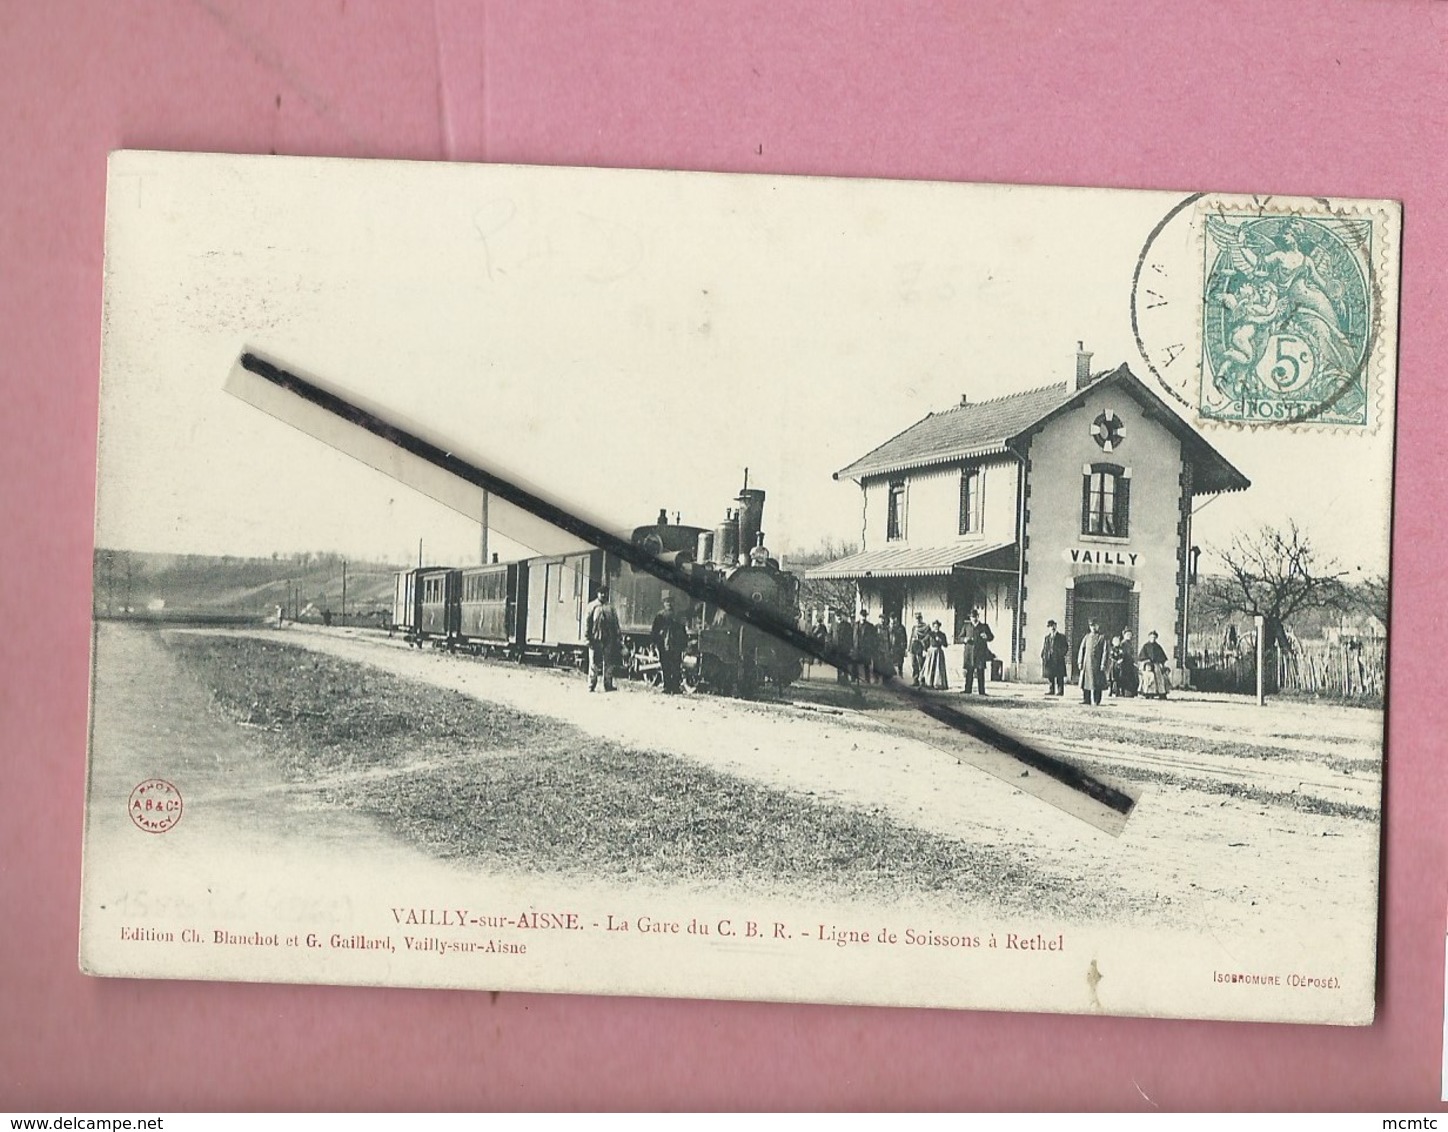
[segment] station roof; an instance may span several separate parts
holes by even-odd
[[[906,548],[894,547],[857,553],[805,570],[806,578],[849,580],[937,577],[949,575],[974,563],[984,565],[984,560],[998,556],[1014,561],[1014,543],[994,543],[981,546],[952,546],[928,548]],[[1015,566],[1003,564],[1000,568],[1013,570]]]
[[[836,473],[833,478],[863,481],[891,474],[972,460],[1020,449],[1029,434],[1107,385],[1117,385],[1161,424],[1180,437],[1196,470],[1193,482],[1194,495],[1244,490],[1250,481],[1123,364],[1116,369],[1095,375],[1078,390],[1073,383],[1058,383],[932,413]]]

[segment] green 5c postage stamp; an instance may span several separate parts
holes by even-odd
[[[1326,424],[1364,426],[1368,423],[1367,378],[1375,315],[1371,268],[1373,226],[1370,220],[1224,212],[1206,217],[1203,289],[1203,378],[1200,409],[1205,416],[1232,421],[1319,421]]]
[[[1387,202],[1202,194],[1183,200],[1156,228],[1142,252],[1132,296],[1133,323],[1145,364],[1171,396],[1202,424],[1234,427],[1283,426],[1373,431],[1384,416],[1396,339],[1397,205]]]

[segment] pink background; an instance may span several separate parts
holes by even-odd
[[[1448,5],[1420,2],[866,4],[783,2],[483,3],[249,2],[9,3],[0,7],[0,346],[8,411],[0,416],[0,505],[6,581],[0,593],[0,1109],[657,1107],[1260,1108],[1438,1108],[1445,878],[1444,698],[1433,690],[1442,656],[1443,586],[1432,581],[1448,556],[1440,383],[1448,345],[1448,102]],[[1405,206],[1385,888],[1378,1024],[1363,1030],[751,1004],[88,980],[76,968],[86,713],[105,155],[119,147],[801,173],[1399,198]]]

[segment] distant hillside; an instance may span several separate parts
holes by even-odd
[[[97,549],[94,561],[93,607],[98,616],[134,616],[183,617],[187,615],[245,617],[272,616],[278,606],[305,620],[321,620],[325,610],[339,618],[342,608],[342,558],[327,553],[256,558],[157,554]],[[377,623],[391,613],[395,566],[386,563],[346,562],[348,622]]]

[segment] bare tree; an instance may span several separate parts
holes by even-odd
[[[1353,605],[1360,611],[1377,618],[1385,627],[1388,623],[1389,605],[1389,583],[1386,575],[1375,575],[1367,578],[1353,587],[1352,592]]]
[[[1319,558],[1306,533],[1290,520],[1286,530],[1267,526],[1255,534],[1237,534],[1226,549],[1214,548],[1213,553],[1225,567],[1223,574],[1204,579],[1197,599],[1205,613],[1226,618],[1238,613],[1250,617],[1262,616],[1264,624],[1264,644],[1271,650],[1288,647],[1287,629],[1295,616],[1309,610],[1326,608],[1343,609],[1351,597],[1342,580],[1344,573],[1335,561]]]
[[[791,554],[788,567],[802,575],[800,602],[807,611],[824,607],[839,609],[853,616],[857,600],[854,580],[802,578],[809,567],[833,561],[857,552],[859,545],[827,536],[808,551]]]

